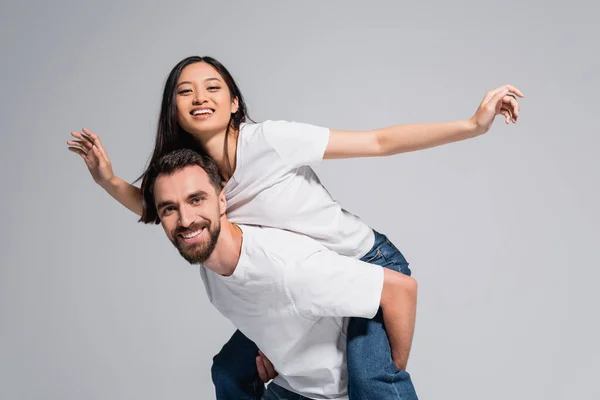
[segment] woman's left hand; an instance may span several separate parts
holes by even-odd
[[[506,124],[512,123],[516,123],[520,115],[520,106],[516,98],[517,97],[523,98],[524,96],[520,90],[512,85],[506,84],[486,93],[485,96],[471,120],[475,124],[477,134],[484,134],[490,129],[494,120],[497,115],[503,115],[505,120]]]

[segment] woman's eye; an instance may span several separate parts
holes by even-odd
[[[184,89],[180,91],[179,90],[178,94],[183,95],[181,94],[191,93],[191,89]]]
[[[221,88],[217,86],[210,86],[212,87],[208,87],[207,90],[211,91],[215,91]]]

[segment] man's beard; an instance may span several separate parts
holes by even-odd
[[[209,237],[208,241],[190,244],[186,244],[183,239],[179,234],[184,232],[177,232],[173,243],[180,253],[183,258],[191,264],[201,264],[209,258],[215,248],[221,229],[220,221],[217,220],[216,225],[213,230],[210,226],[206,226],[205,230],[209,233]],[[192,226],[184,231],[188,232],[192,232],[198,229]],[[204,235],[203,231],[200,235]]]

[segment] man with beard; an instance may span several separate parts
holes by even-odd
[[[373,318],[381,307],[390,345],[382,346],[381,352],[389,352],[390,373],[403,374],[410,350],[402,347],[402,332],[413,330],[416,310],[416,284],[414,279],[395,271],[339,255],[307,237],[283,230],[232,224],[226,217],[226,200],[217,166],[212,160],[190,150],[182,149],[167,154],[151,167],[145,178],[165,233],[186,260],[192,264],[201,264],[200,272],[211,303],[245,335],[255,343],[272,363],[278,375],[269,386],[263,399],[286,399],[294,397],[347,399],[347,385],[345,317]]]

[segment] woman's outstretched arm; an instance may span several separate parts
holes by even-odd
[[[109,194],[132,212],[140,216],[142,215],[142,207],[141,192],[139,188],[126,182],[120,178],[114,175],[109,157],[98,136],[88,129],[84,128],[81,133],[77,132],[72,132],[72,136],[77,140],[67,141],[69,150],[80,155],[84,160],[95,182],[108,192]]]
[[[520,90],[513,86],[507,84],[487,92],[476,112],[470,119],[451,122],[398,125],[380,129],[359,132],[331,130],[328,144],[324,155],[324,159],[333,159],[359,157],[385,156],[424,149],[462,140],[481,135],[489,131],[496,115],[503,115],[506,123],[516,123],[520,113],[520,107],[516,97],[524,97]]]

